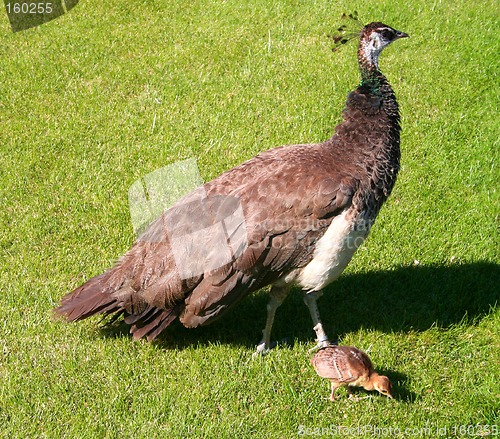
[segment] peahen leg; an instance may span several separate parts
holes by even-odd
[[[312,351],[328,346],[330,343],[328,337],[325,332],[322,324],[319,312],[317,305],[317,299],[321,296],[322,292],[313,292],[309,293],[306,293],[304,297],[304,301],[309,309],[313,323],[314,327],[313,328],[316,334],[316,339],[317,343],[316,347],[311,350]]]
[[[268,353],[271,348],[272,348],[270,338],[275,315],[277,309],[282,303],[288,294],[289,292],[289,287],[285,286],[272,286],[270,293],[270,300],[267,306],[267,316],[266,323],[265,327],[263,331],[263,337],[261,341],[257,346],[257,349],[254,355],[259,355]]]

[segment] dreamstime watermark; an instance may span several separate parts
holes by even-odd
[[[17,32],[41,25],[58,17],[66,13],[78,4],[79,0],[52,0],[48,1],[32,0],[4,0],[5,7],[11,26],[13,32]]]
[[[500,429],[496,424],[488,425],[483,424],[471,425],[459,425],[436,427],[431,426],[417,427],[383,427],[370,424],[367,425],[350,427],[346,426],[333,425],[326,427],[310,427],[303,425],[299,425],[297,429],[297,435],[302,436],[315,436],[319,437],[324,436],[359,437],[445,437],[451,436],[462,437],[473,437],[498,436]]]

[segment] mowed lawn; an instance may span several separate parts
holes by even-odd
[[[0,18],[0,437],[95,438],[245,437],[278,438],[331,436],[344,437],[498,437],[500,397],[499,228],[499,163],[498,2],[491,0],[460,2],[450,0],[312,1],[185,1],[119,0],[111,2],[83,1],[59,19],[29,30],[13,33],[5,13]],[[127,202],[130,185],[154,170],[193,157],[205,182],[265,149],[284,144],[321,141],[332,135],[348,94],[359,82],[355,41],[333,54],[330,34],[339,26],[342,13],[357,11],[362,22],[382,21],[411,35],[383,51],[380,64],[397,95],[402,115],[402,167],[396,187],[367,240],[341,278],[325,290],[319,305],[327,332],[341,342],[367,350],[377,368],[394,381],[394,401],[376,394],[353,403],[342,390],[338,402],[328,402],[329,383],[316,376],[309,362],[314,333],[299,291],[295,291],[278,311],[272,338],[290,341],[265,357],[251,358],[265,321],[266,291],[250,296],[223,319],[205,328],[187,330],[176,322],[156,343],[134,342],[120,324],[104,328],[98,317],[73,325],[52,319],[52,309],[65,294],[112,265],[135,240]]]

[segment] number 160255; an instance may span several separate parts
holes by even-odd
[[[53,11],[53,3],[49,2],[45,3],[42,2],[38,3],[33,3],[6,3],[7,14],[34,14],[51,14]]]

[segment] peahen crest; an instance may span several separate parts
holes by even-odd
[[[334,34],[327,36],[333,39],[334,45],[332,49],[333,53],[337,51],[350,41],[355,38],[359,38],[363,26],[358,18],[358,11],[353,12],[348,14],[343,13],[341,17],[342,24],[337,28]]]

